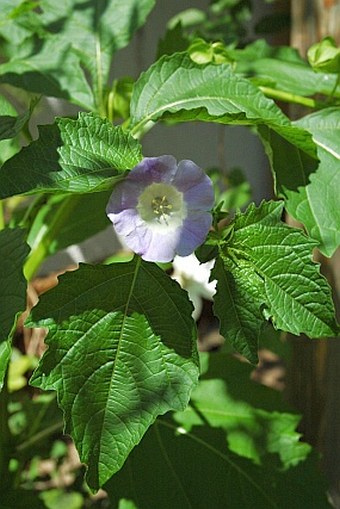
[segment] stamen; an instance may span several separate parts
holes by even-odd
[[[151,206],[154,214],[156,215],[159,222],[160,222],[162,218],[163,220],[168,225],[167,221],[166,216],[170,216],[172,212],[173,207],[171,203],[170,204],[166,197],[165,195],[163,196],[157,196],[151,200]]]

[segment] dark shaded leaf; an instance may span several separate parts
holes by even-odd
[[[191,317],[192,306],[185,292],[156,265],[144,262],[136,257],[130,262],[104,266],[88,266],[81,264],[80,269],[62,276],[59,285],[43,296],[38,306],[34,309],[26,325],[49,327],[49,334],[46,340],[49,347],[33,376],[32,384],[46,390],[57,390],[59,403],[64,412],[66,423],[65,431],[73,437],[82,461],[88,465],[87,479],[91,489],[98,489],[122,466],[130,452],[159,414],[163,414],[171,409],[184,410],[198,377],[195,323]]]

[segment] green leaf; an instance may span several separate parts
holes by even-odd
[[[294,217],[303,223],[311,237],[318,241],[320,251],[327,256],[331,256],[340,244],[340,215],[339,202],[340,174],[339,170],[340,158],[339,140],[340,136],[340,112],[338,108],[327,108],[307,116],[298,121],[298,125],[310,131],[316,144],[320,163],[316,173],[310,175],[310,182],[300,187],[294,192],[287,192],[287,210]]]
[[[13,105],[7,100],[4,96],[0,95],[0,115],[3,116],[13,116],[13,117],[17,115],[17,112]],[[1,133],[3,128],[1,124],[1,132],[0,130]]]
[[[183,410],[198,379],[198,363],[195,340],[196,336],[195,323],[191,317],[192,306],[185,292],[156,265],[144,262],[136,257],[130,262],[104,266],[89,266],[81,264],[80,269],[62,276],[59,285],[44,295],[28,321],[28,326],[42,326],[50,328],[46,342],[50,346],[32,378],[33,385],[49,390],[57,390],[59,403],[64,412],[66,423],[65,432],[71,435],[77,447],[82,461],[88,465],[87,480],[92,489],[98,489],[122,466],[131,450],[139,441],[158,415],[172,409]]]
[[[30,398],[29,394],[23,394],[19,402],[13,397],[14,404],[9,407],[11,417],[9,423],[10,430],[16,445],[20,454],[31,447],[37,447],[38,438],[34,434],[53,425],[62,418],[61,412],[56,402],[56,393],[39,393],[34,399]],[[47,450],[50,452],[51,443],[48,440],[46,444],[40,443],[38,449],[38,454],[45,455]],[[23,448],[23,442],[29,442],[25,444]],[[32,449],[30,452],[32,456]]]
[[[17,114],[17,111],[9,101],[0,95],[0,165],[15,154],[20,148],[17,139],[13,139],[21,129],[22,116]]]
[[[257,130],[266,151],[273,172],[274,184],[274,188],[278,196],[288,199],[289,193],[298,190],[299,186],[306,186],[311,174],[317,169],[318,161],[313,157],[289,141],[267,126],[259,126]],[[301,143],[304,143],[303,139],[306,132],[301,130],[294,133],[297,138],[301,137]]]
[[[307,56],[310,63],[313,68],[316,72],[326,72],[340,74],[340,47],[337,47],[335,40],[331,37],[325,37],[322,41],[314,44],[308,49]]]
[[[310,507],[314,509],[325,509],[330,507],[327,500],[325,483],[318,473],[314,458],[310,458],[305,462],[287,471],[280,471],[273,466],[265,468],[254,465],[250,461],[230,453],[227,448],[223,430],[199,427],[189,433],[185,433],[169,419],[162,418],[157,421],[148,432],[140,444],[131,454],[123,468],[105,486],[113,507],[117,506],[121,497],[134,501],[139,509],[149,509],[155,507],[166,509],[179,508],[183,509],[202,508],[226,509],[283,508],[298,509]]]
[[[30,115],[30,111],[27,111],[22,114],[17,116],[0,116],[0,140],[13,138],[17,136],[20,132],[29,119]]]
[[[234,222],[233,236],[221,249],[211,276],[217,280],[217,290],[214,300],[214,310],[220,321],[221,334],[230,339],[234,347],[252,363],[257,363],[258,337],[262,330],[265,318],[271,320],[276,328],[298,335],[304,333],[311,337],[333,336],[338,330],[335,320],[330,288],[326,280],[319,272],[319,266],[311,261],[312,251],[316,243],[304,235],[301,230],[289,227],[280,221],[283,207],[283,202],[263,202],[258,208],[252,203],[245,213],[237,213]]]
[[[270,46],[263,39],[259,39],[254,42],[241,49],[227,48],[230,55],[236,62],[236,72],[246,76],[251,77],[254,82],[272,87],[276,89],[304,96],[309,96],[317,94],[321,94],[330,95],[334,90],[336,83],[336,78],[330,74],[316,74],[307,63],[300,55],[296,49],[288,46]],[[340,95],[340,86],[336,92]]]
[[[297,189],[298,185],[308,180],[308,175],[317,167],[316,148],[309,132],[292,124],[271,99],[266,98],[264,94],[249,81],[234,73],[231,66],[226,64],[216,64],[197,65],[184,52],[162,58],[141,75],[134,88],[131,101],[131,121],[132,133],[138,136],[150,127],[152,123],[162,118],[179,122],[194,121],[216,122],[224,124],[255,125],[259,128],[278,181]],[[285,158],[278,157],[271,144],[271,137],[284,148]],[[297,183],[293,180],[297,172]],[[275,153],[272,158],[270,151]]]
[[[112,89],[109,94],[108,102],[111,106],[110,117],[114,120],[120,119],[127,120],[130,114],[130,102],[134,80],[130,77],[125,77],[114,81],[112,85]]]
[[[82,494],[78,492],[72,491],[66,492],[62,489],[55,488],[53,489],[47,490],[41,494],[41,499],[45,502],[47,509],[59,509],[63,508],[72,509],[82,509],[84,506],[84,499]]]
[[[93,109],[93,98],[92,93],[79,64],[79,59],[76,54],[71,51],[71,46],[55,36],[46,40],[41,47],[40,51],[23,57],[18,57],[14,56],[10,61],[0,65],[0,83],[8,83],[32,92],[66,99],[86,109]]]
[[[267,387],[261,386],[250,379],[251,367],[247,364],[236,359],[229,355],[219,354],[209,355],[209,370],[192,394],[191,403],[183,412],[177,412],[174,416],[175,421],[189,431],[195,426],[208,424],[215,428],[221,428],[225,430],[229,449],[235,453],[253,460],[257,465],[267,461],[274,454],[279,456],[281,464],[285,468],[296,465],[307,457],[311,449],[309,445],[299,441],[301,435],[295,431],[301,416],[279,410],[282,405],[280,398],[281,394]]]
[[[138,509],[138,508],[132,501],[124,499],[121,499],[119,502],[118,509]]]
[[[34,399],[29,397],[29,391],[25,391],[20,393],[20,402],[14,394],[11,398],[12,402],[9,406],[10,413],[9,426],[17,458],[21,464],[27,464],[37,457],[42,458],[55,458],[53,451],[54,440],[58,434],[61,436],[63,423],[61,411],[57,405],[55,393],[48,393],[36,394]],[[30,481],[34,479],[35,475],[32,471],[30,475]],[[42,437],[47,437],[43,441]]]
[[[125,171],[135,166],[142,158],[140,144],[129,135],[123,132],[121,128],[112,126],[110,122],[92,114],[80,113],[77,120],[58,118],[55,124],[40,127],[40,137],[3,165],[0,171],[0,199],[17,194],[30,194],[38,192],[56,192],[81,193],[100,191],[112,187],[113,182],[122,177]]]
[[[78,244],[106,228],[110,223],[105,212],[105,208],[112,190],[102,192],[71,196],[71,199],[75,206],[71,205],[72,210],[70,215],[67,220],[56,233],[48,247],[48,255],[51,255],[62,249],[74,244]],[[62,203],[65,197],[57,195],[52,197],[45,205],[41,206],[35,218],[27,239],[28,244],[33,248],[36,241],[39,241],[39,235],[42,229],[48,228]],[[69,194],[65,199],[70,199]],[[86,209],[86,214],[83,213]]]
[[[217,279],[216,293],[214,297],[214,314],[219,318],[220,324],[220,332],[223,337],[231,342],[236,351],[240,353],[255,365],[258,360],[257,354],[258,348],[258,338],[264,326],[264,319],[261,310],[264,303],[263,290],[263,283],[257,276],[247,263],[242,261],[231,270],[227,269],[222,259],[218,256],[211,274],[211,279]]]
[[[14,156],[15,154],[19,152],[20,148],[19,144],[17,139],[10,139],[0,140],[0,166],[7,160]]]
[[[176,52],[183,51],[187,49],[190,43],[188,38],[184,35],[182,26],[181,22],[177,22],[173,27],[169,27],[166,32],[164,38],[159,40],[157,51],[157,59],[166,54],[171,54]]]
[[[13,107],[4,97],[0,96],[0,140],[13,138],[16,137],[28,122],[30,118],[34,108],[38,101],[36,100],[31,101],[30,107],[25,111],[19,115]]]
[[[1,295],[0,306],[0,388],[1,390],[7,366],[10,356],[10,343],[17,319],[21,312],[25,310],[26,306],[26,281],[23,275],[22,268],[24,261],[28,254],[29,248],[25,242],[25,231],[18,229],[5,229],[0,232],[0,257],[1,261],[0,280]]]
[[[234,209],[243,207],[249,203],[251,199],[252,195],[252,191],[249,182],[239,168],[234,168],[227,174],[228,188],[220,195],[220,200],[223,200],[223,209],[229,211]]]
[[[8,54],[12,56],[11,60],[0,67],[0,80],[31,91],[66,99],[86,109],[94,110],[94,99],[87,80],[90,73],[95,96],[101,97],[108,78],[112,58],[114,53],[128,44],[136,30],[143,25],[147,16],[155,4],[155,0],[108,0],[104,1],[64,0],[60,5],[52,0],[39,0],[39,12],[15,8],[9,0],[5,0],[5,10],[0,31],[8,41]],[[26,48],[18,54],[19,43]],[[17,45],[12,45],[11,32]],[[83,66],[89,71],[85,76]]]
[[[65,41],[58,35],[53,35],[49,32],[55,28],[50,18],[49,24],[41,14],[42,4],[47,2],[34,1],[30,2],[26,1],[22,2],[3,0],[4,5],[0,17],[0,32],[5,39],[3,54],[7,57],[8,61],[0,65],[0,81],[37,93],[66,99],[86,109],[94,109],[94,102],[92,92],[80,64],[79,58],[72,50],[70,41]],[[70,13],[69,8],[69,1],[65,1],[62,5],[58,5],[59,15],[68,17]],[[43,24],[45,20],[47,23],[44,28]],[[39,11],[35,8],[39,7]]]
[[[12,392],[18,391],[27,385],[27,377],[25,376],[29,371],[31,372],[37,365],[37,359],[32,355],[25,355],[15,348],[14,347],[11,357],[11,362],[9,366],[7,386],[9,391]]]
[[[1,391],[3,387],[6,374],[8,365],[10,361],[12,351],[11,340],[6,340],[8,341],[1,341],[0,344],[0,391]]]
[[[218,64],[225,63],[229,64],[233,62],[225,48],[224,44],[222,42],[218,42],[208,43],[203,39],[199,38],[195,38],[190,45],[187,51],[191,59],[198,64],[204,64],[212,62]]]
[[[178,53],[171,56],[164,56],[144,73],[135,84],[131,101],[131,124],[133,132],[137,132],[151,121],[155,122],[166,114],[177,121],[197,120],[230,124],[266,124],[288,140],[293,144],[298,146],[308,153],[314,154],[315,150],[310,134],[301,129],[297,129],[282,112],[271,99],[266,98],[262,92],[249,81],[234,73],[231,66],[227,64],[216,65],[212,64],[199,65],[193,62],[186,53]]]
[[[54,0],[44,0],[40,3],[43,10],[42,16],[45,23],[52,23],[56,28],[57,36],[63,43],[70,44],[74,53],[78,55],[82,64],[90,71],[95,81],[95,86],[99,86],[98,79],[104,86],[108,76],[111,60],[114,53],[127,45],[137,29],[144,24],[147,16],[155,4],[155,0],[108,0],[104,1],[92,0],[87,1],[79,0],[72,0],[63,10],[61,5],[56,6]]]
[[[38,1],[16,0],[1,0],[0,23],[0,34],[6,41],[11,43],[18,48],[18,46],[25,42],[26,44],[34,32],[38,22],[38,14],[33,10],[38,6]]]
[[[7,101],[4,97],[0,95],[0,140],[8,139],[13,138],[19,133],[22,127],[25,123],[29,117],[26,112],[18,117],[17,112],[10,102]]]
[[[171,18],[168,23],[168,26],[171,30],[180,24],[182,27],[187,28],[199,25],[205,22],[207,18],[207,14],[203,10],[195,8],[189,8],[180,12]]]
[[[222,211],[229,211],[243,207],[249,203],[252,193],[250,185],[248,181],[240,168],[235,167],[226,173],[221,171],[221,168],[214,167],[207,170],[208,176],[212,179],[215,190],[215,200],[218,205],[222,202]]]
[[[316,74],[305,61],[296,62],[288,61],[272,58],[255,59],[249,63],[245,70],[245,63],[237,69],[246,71],[251,75],[255,74],[258,79],[261,79],[261,84],[267,84],[275,89],[282,90],[286,92],[303,96],[311,96],[315,94],[319,94],[330,95],[336,85],[336,76],[329,74]],[[340,96],[340,86],[336,92],[336,96]]]

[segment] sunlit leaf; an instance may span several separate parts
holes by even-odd
[[[79,113],[79,119],[57,118],[55,124],[40,127],[40,137],[3,165],[0,171],[0,197],[3,198],[17,194],[34,193],[38,191],[80,193],[99,191],[112,187],[113,182],[123,176],[125,171],[135,166],[142,158],[140,144],[129,135],[123,132],[121,128],[112,126],[110,122],[92,114]]]
[[[44,23],[50,23],[57,34],[57,38],[72,47],[73,52],[78,55],[82,64],[89,70],[93,77],[95,90],[102,93],[100,82],[105,86],[113,54],[118,50],[126,46],[137,29],[144,24],[147,16],[155,4],[155,0],[109,0],[105,1],[91,0],[85,2],[81,0],[72,0],[63,8],[52,0],[42,0],[41,5],[43,11],[42,16]]]
[[[191,317],[192,306],[185,292],[157,266],[135,258],[130,262],[104,266],[91,266],[81,265],[79,270],[62,276],[59,285],[43,296],[27,325],[49,327],[49,334],[46,341],[49,347],[32,379],[34,385],[46,390],[57,390],[59,403],[64,412],[66,424],[65,431],[73,437],[82,461],[88,465],[87,480],[92,489],[98,489],[122,466],[130,452],[159,414],[163,414],[171,409],[184,409],[188,402],[192,389],[197,384],[198,372],[195,338],[196,334],[194,321]]]
[[[307,56],[310,63],[313,68],[316,72],[326,72],[333,73],[338,75],[340,71],[340,47],[337,47],[335,40],[331,37],[325,37],[323,40],[314,44],[308,49]]]
[[[316,74],[307,63],[302,60],[299,62],[294,62],[271,58],[263,58],[249,62],[248,73],[254,73],[257,77],[262,79],[263,85],[267,85],[279,90],[282,90],[294,94],[305,96],[311,96],[317,93],[330,95],[336,84],[336,77],[329,74]],[[340,89],[338,89],[336,94],[340,96]]]
[[[183,411],[175,414],[174,419],[189,432],[195,426],[208,424],[215,428],[221,428],[225,430],[229,449],[235,453],[253,460],[257,465],[265,462],[273,455],[277,454],[284,469],[296,465],[307,457],[311,449],[309,445],[300,441],[301,436],[296,430],[300,416],[287,411],[281,400],[281,394],[265,386],[261,386],[250,379],[251,366],[228,355],[215,353],[209,356],[209,370],[202,378],[198,386],[193,392],[190,405]]]
[[[317,171],[310,176],[310,181],[304,186],[299,187],[298,192],[288,192],[287,209],[295,218],[303,223],[311,237],[318,241],[321,252],[327,256],[331,256],[340,244],[340,212],[339,201],[340,179],[340,151],[339,147],[340,133],[340,112],[338,108],[327,108],[302,118],[297,123],[312,133],[317,147],[320,163]]]
[[[68,509],[82,509],[84,506],[84,498],[82,494],[78,492],[73,491],[66,492],[62,489],[51,489],[46,491],[42,493],[41,498],[44,502],[48,509],[60,509],[64,507]]]
[[[250,205],[245,213],[237,213],[234,222],[233,235],[221,251],[221,256],[217,258],[211,277],[217,280],[217,290],[214,300],[214,310],[220,321],[221,333],[232,342],[235,349],[255,364],[257,360],[258,339],[266,319],[270,319],[276,328],[298,335],[304,333],[310,337],[333,336],[338,330],[335,320],[330,288],[325,278],[319,274],[319,265],[312,262],[312,251],[316,243],[304,235],[301,230],[289,227],[280,221],[284,202],[262,202],[258,209],[254,204]]]
[[[292,125],[288,119],[271,99],[266,98],[257,87],[247,80],[234,73],[231,66],[227,64],[216,65],[212,64],[200,65],[194,63],[186,53],[178,53],[171,56],[164,56],[143,73],[135,85],[131,102],[131,124],[133,132],[137,132],[151,121],[155,122],[166,115],[178,121],[212,121],[228,124],[264,124],[269,126],[289,141],[309,153],[314,154],[315,150],[311,137],[309,133]]]
[[[308,180],[308,175],[317,168],[316,149],[309,132],[292,124],[274,102],[266,97],[255,85],[234,72],[231,66],[227,64],[216,65],[212,63],[203,65],[195,64],[186,53],[178,53],[171,56],[164,56],[141,75],[134,87],[131,102],[131,133],[138,136],[160,119],[170,119],[177,122],[199,121],[238,125],[254,125],[266,133],[261,137],[265,144],[276,180],[289,189],[297,190],[298,185]],[[284,148],[284,159],[285,165],[277,164],[281,161],[277,152],[271,157],[271,137],[275,137]],[[293,180],[297,172],[297,181]]]
[[[38,23],[38,14],[33,10],[37,7],[38,1],[36,0],[1,0],[0,21],[0,34],[6,41],[11,43],[18,48],[25,41],[27,46],[30,38],[34,33]]]
[[[30,55],[20,56],[15,56],[9,61],[0,65],[0,83],[8,83],[32,92],[66,99],[87,109],[93,109],[93,98],[92,93],[79,64],[79,59],[76,54],[70,51],[70,45],[57,38],[51,38],[46,40],[43,44],[40,51]]]
[[[331,74],[319,74],[315,73],[308,63],[303,59],[296,49],[288,46],[271,46],[263,40],[259,39],[254,42],[241,49],[228,48],[229,53],[236,60],[236,72],[251,77],[257,83],[290,93],[305,96],[311,96],[317,94],[331,94],[336,84],[336,77]],[[340,95],[340,86],[336,91],[336,95]]]

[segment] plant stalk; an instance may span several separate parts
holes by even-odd
[[[105,105],[103,99],[103,87],[102,64],[102,59],[100,43],[99,39],[97,39],[96,44],[96,91],[98,110],[99,115],[103,118],[107,118]]]
[[[9,418],[8,405],[8,366],[7,369],[2,390],[0,393],[0,490],[2,491],[10,486],[11,482],[9,470],[9,464],[11,456],[11,435],[8,423]]]
[[[34,246],[33,246],[30,254],[24,266],[24,275],[29,282],[35,275],[41,264],[49,254],[50,244],[52,243],[70,215],[78,202],[79,197],[72,195],[64,200],[64,201],[60,206],[51,223],[48,227],[45,225],[46,229],[41,231],[41,236],[38,243]]]
[[[64,423],[62,419],[52,425],[38,432],[30,437],[25,441],[18,445],[16,448],[17,453],[20,453],[29,448],[35,444],[44,440],[51,435],[55,434],[57,432],[62,431]]]
[[[312,109],[319,109],[324,107],[324,104],[315,100],[311,98],[298,95],[264,86],[259,86],[259,88],[267,97],[285,102],[290,103],[298,104]]]
[[[0,231],[4,229],[5,227],[4,207],[4,205],[3,200],[2,202],[0,199]]]

